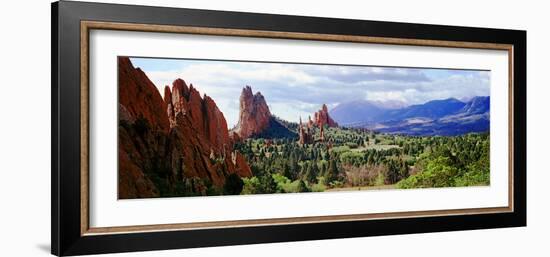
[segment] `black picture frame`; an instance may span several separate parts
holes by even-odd
[[[496,228],[526,226],[526,31],[371,21],[248,13],[140,6],[63,1],[52,3],[52,38],[52,76],[51,80],[52,100],[52,109],[51,214],[51,253],[57,255],[74,255],[216,246],[355,237]],[[510,212],[463,215],[449,215],[433,217],[393,218],[387,219],[262,226],[235,227],[151,232],[142,232],[90,235],[81,235],[81,158],[80,61],[81,20],[166,25],[309,33],[431,40],[495,43],[513,45],[513,189],[514,210]]]

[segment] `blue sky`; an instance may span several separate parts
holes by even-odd
[[[374,101],[389,106],[396,107],[422,103],[437,99],[456,98],[464,101],[475,96],[488,96],[490,92],[490,71],[484,71],[440,69],[331,65],[269,63],[175,59],[131,58],[133,65],[142,69],[156,86],[162,94],[165,85],[171,85],[175,79],[180,78],[197,88],[201,94],[206,94],[213,98],[224,115],[230,128],[238,122],[239,98],[242,88],[247,85],[251,86],[254,93],[260,91],[264,96],[273,114],[290,121],[298,121],[300,116],[305,118],[320,108],[322,104],[327,104],[330,109],[344,102],[362,100]]]

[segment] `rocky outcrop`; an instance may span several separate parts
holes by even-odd
[[[119,81],[119,104],[124,106],[129,114],[136,119],[141,117],[148,121],[148,123],[154,126],[153,129],[168,132],[169,126],[166,110],[166,106],[163,101],[155,86],[141,69],[132,67],[133,66],[128,58],[119,58],[118,63]]]
[[[214,148],[221,154],[223,151],[232,147],[229,136],[228,128],[227,123],[222,112],[218,108],[215,102],[209,97],[205,95],[203,99],[203,110],[206,112],[202,115],[205,115],[204,120],[205,134],[208,139]]]
[[[314,130],[311,126],[307,125],[305,127],[302,123],[302,121],[301,117],[300,117],[298,129],[298,137],[299,135],[298,141],[300,145],[310,144],[314,143]]]
[[[243,155],[236,151],[235,151],[233,152],[232,153],[232,161],[235,166],[240,168],[236,172],[239,176],[243,177],[247,177],[251,176],[252,172]]]
[[[131,161],[129,156],[123,147],[119,147],[119,161],[119,181],[118,190],[119,198],[125,199],[128,198],[141,198],[154,197],[159,195],[158,190],[150,179],[146,177],[141,167],[137,166],[135,162]]]
[[[253,95],[252,90],[250,86],[246,86],[242,91],[240,98],[240,105],[239,120],[237,125],[234,130],[242,139],[245,139],[259,134],[263,131],[268,128],[271,114],[263,95],[259,92]]]
[[[320,142],[325,142],[324,126],[326,125],[330,127],[338,127],[338,125],[329,115],[327,105],[323,104],[321,109],[314,113],[314,118],[312,121],[311,116],[308,117],[308,121],[303,125],[301,117],[300,118],[298,128],[298,141],[300,145],[311,144],[317,141]],[[316,131],[315,127],[319,128],[319,134],[316,140],[315,135]]]
[[[134,68],[128,58],[119,58],[119,93],[120,97],[119,108],[119,198],[130,198],[153,197],[165,195],[205,194],[209,186],[220,188],[224,186],[226,176],[235,173],[242,177],[252,176],[250,168],[240,153],[233,151],[233,141],[230,139],[226,121],[213,99],[205,95],[201,97],[198,91],[191,84],[189,88],[181,78],[174,81],[171,88],[167,86],[162,97],[154,85],[139,68]]]
[[[313,121],[315,125],[321,127],[325,125],[325,124],[329,126],[330,127],[338,127],[338,125],[329,115],[328,109],[326,105],[327,104],[323,104],[321,109],[314,114],[314,121]]]
[[[177,116],[180,115],[187,118],[181,121],[190,124],[179,124],[179,126],[185,126],[194,128],[198,134],[204,136],[211,145],[216,154],[220,154],[232,147],[232,143],[229,137],[229,133],[227,127],[227,123],[223,114],[219,109],[213,99],[206,95],[201,98],[199,92],[194,88],[192,84],[188,87],[183,80],[179,79],[173,81],[172,90],[167,86],[164,91],[164,101],[168,107],[167,111],[170,122],[171,128],[178,127]]]

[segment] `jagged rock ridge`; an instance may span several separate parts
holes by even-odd
[[[250,168],[240,153],[233,151],[233,144],[229,136],[226,120],[212,98],[205,95],[201,97],[198,91],[191,84],[189,88],[181,78],[174,81],[171,89],[166,86],[163,99],[154,85],[139,68],[134,68],[129,59],[121,57],[118,61],[119,73],[119,198],[137,198],[156,197],[163,194],[162,190],[172,193],[205,194],[209,184],[220,188],[224,185],[226,176],[235,173],[242,177],[252,176]],[[187,192],[178,192],[182,184]]]

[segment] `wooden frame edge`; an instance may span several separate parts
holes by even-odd
[[[89,125],[89,71],[88,67],[89,63],[89,30],[85,22],[82,22],[80,26],[80,61],[80,106],[81,110],[80,117],[80,142],[81,146],[80,153],[80,183],[80,201],[81,209],[80,213],[81,217],[80,228],[81,235],[85,234],[89,228]]]
[[[90,236],[108,234],[152,232],[182,230],[205,229],[301,224],[352,221],[359,221],[398,218],[409,218],[460,215],[466,215],[514,212],[514,190],[513,113],[513,83],[514,79],[513,74],[514,69],[513,60],[514,48],[511,44],[415,39],[343,35],[291,32],[239,29],[145,24],[93,21],[84,20],[80,22],[80,103],[81,112],[80,117],[80,141],[81,145],[80,160],[81,167],[80,200],[81,209],[80,216],[80,236]],[[171,33],[224,36],[250,37],[343,42],[418,46],[504,50],[508,51],[509,73],[508,97],[509,109],[509,157],[508,206],[502,207],[439,210],[362,214],[321,216],[244,220],[145,225],[110,227],[99,227],[91,228],[89,224],[89,85],[89,33],[92,29]]]
[[[264,219],[244,220],[201,222],[170,224],[141,225],[131,226],[105,227],[89,228],[83,236],[88,236],[106,234],[129,233],[152,232],[180,230],[205,229],[232,228],[241,227],[262,226],[286,225],[337,222],[375,220],[395,218],[413,218],[426,217],[459,215],[465,215],[486,214],[512,212],[513,210],[508,207],[495,207],[493,208],[458,209],[438,211],[417,211],[367,214],[343,215],[317,216],[304,217],[282,218]],[[433,212],[439,212],[436,214]]]

